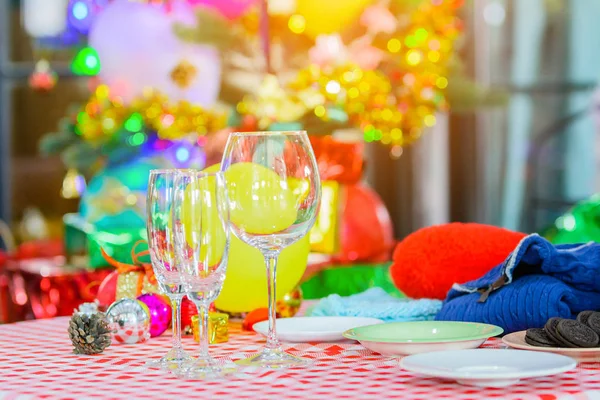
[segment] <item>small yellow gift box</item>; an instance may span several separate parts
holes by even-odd
[[[229,317],[227,314],[215,312],[209,312],[209,319],[208,328],[209,342],[210,344],[227,342],[229,337],[228,332],[228,321]],[[199,342],[199,316],[197,314],[191,318],[192,324],[192,329],[194,341]]]

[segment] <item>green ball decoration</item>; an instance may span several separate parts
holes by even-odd
[[[94,48],[88,47],[84,47],[78,52],[73,61],[71,65],[71,69],[74,74],[82,76],[93,76],[97,75],[100,71],[101,67],[100,60],[98,54]]]
[[[554,244],[584,243],[592,241],[596,242],[600,242],[600,194],[597,194],[584,201],[579,203],[566,213],[556,220],[554,226],[547,230],[543,235]]]

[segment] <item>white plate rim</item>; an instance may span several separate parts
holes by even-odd
[[[407,356],[401,359],[400,366],[407,371],[435,377],[458,380],[486,380],[490,381],[495,380],[502,380],[519,379],[549,376],[567,372],[577,367],[577,361],[570,357],[561,354],[547,353],[553,357],[561,358],[565,361],[565,365],[561,367],[541,369],[536,371],[527,371],[481,374],[474,375],[469,373],[462,373],[454,371],[433,370],[416,366],[406,365],[407,361],[409,364],[412,358],[434,353],[438,354],[445,353],[453,353],[465,351],[479,351],[483,350],[492,351],[515,351],[517,350],[495,349],[467,349],[463,350],[453,350],[423,353]],[[539,353],[528,351],[518,351],[521,353],[532,353],[531,356],[539,356]]]
[[[277,318],[276,321],[278,323],[283,320],[316,319],[322,319],[322,318],[331,320],[332,319],[359,319],[364,321],[369,320],[373,323],[370,325],[376,325],[386,323],[383,320],[371,317],[338,316],[308,316],[304,317]],[[339,330],[323,331],[313,331],[303,330],[294,332],[294,334],[309,335],[329,335],[338,334],[341,336],[343,336],[344,331],[337,329]],[[268,325],[268,320],[264,320],[253,324],[252,329],[256,332],[262,335],[266,335],[258,331],[256,327],[261,324]],[[277,331],[278,336],[281,334],[286,336],[287,331],[280,331],[278,326]],[[369,325],[363,325],[366,326],[371,326]]]
[[[573,353],[574,356],[578,354],[593,353],[600,353],[600,347],[588,348],[578,348],[556,347],[549,347],[533,346],[528,344],[524,341],[524,337],[526,333],[526,329],[522,331],[515,332],[505,335],[502,339],[503,343],[508,346],[512,348],[523,350],[528,350],[542,352],[554,353],[558,352],[563,353]],[[524,344],[518,343],[511,341],[514,338],[520,338],[522,334]]]

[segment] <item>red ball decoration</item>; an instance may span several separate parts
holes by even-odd
[[[387,261],[394,244],[393,229],[391,219],[388,211],[380,197],[369,187],[361,183],[345,186],[345,205],[343,209],[341,229],[341,251],[336,260],[340,262],[353,262],[368,261],[372,262]]]
[[[420,229],[409,235],[397,245],[393,255],[393,263],[390,269],[392,280],[398,289],[410,298],[427,298],[444,299],[453,283],[464,283],[479,278],[491,269],[504,261],[526,235],[493,226],[471,223],[452,223]]]
[[[57,75],[52,69],[49,64],[47,60],[41,59],[36,63],[34,71],[29,78],[29,86],[33,89],[38,91],[45,92],[52,90],[56,84],[57,80]]]
[[[191,332],[192,322],[192,317],[198,315],[198,311],[196,305],[190,300],[185,296],[182,301],[181,308],[181,326],[182,332]]]
[[[108,308],[110,305],[116,301],[116,290],[117,286],[118,276],[119,275],[117,271],[113,271],[103,280],[98,289],[98,292],[95,299],[99,302],[99,307],[102,309]]]

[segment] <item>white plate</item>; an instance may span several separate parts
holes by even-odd
[[[521,379],[559,374],[574,369],[577,363],[574,359],[558,354],[527,351],[489,349],[471,349],[469,350],[446,351],[418,354],[403,358],[400,363],[401,367],[409,371],[430,376],[455,380],[460,384],[484,387],[505,387],[516,383]]]
[[[378,324],[384,323],[383,321],[375,318],[351,317],[295,317],[291,318],[283,318],[277,319],[276,325],[277,335],[280,340],[288,342],[323,342],[343,340],[344,338],[342,335],[346,330],[362,326]],[[253,329],[257,332],[265,336],[268,334],[268,321],[262,321],[253,325]]]
[[[519,331],[507,335],[502,338],[502,341],[507,345],[516,349],[536,351],[541,352],[547,352],[564,355],[572,358],[579,362],[600,362],[600,347],[590,348],[575,348],[553,347],[542,347],[532,346],[525,342],[526,331]]]

